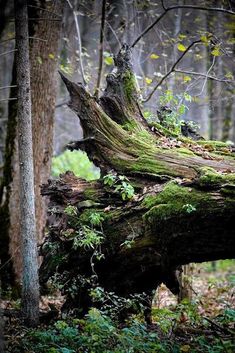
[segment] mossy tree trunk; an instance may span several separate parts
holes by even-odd
[[[91,303],[91,299],[87,293],[94,284],[91,278],[107,291],[111,291],[123,296],[144,292],[150,294],[162,281],[176,294],[180,289],[175,271],[179,266],[189,263],[235,257],[234,221],[235,213],[235,164],[233,150],[225,144],[211,141],[193,141],[182,136],[172,139],[171,132],[156,123],[150,126],[143,117],[139,103],[139,96],[131,61],[131,52],[129,47],[124,45],[115,59],[116,68],[107,78],[107,87],[99,102],[87,92],[81,84],[76,84],[61,75],[71,96],[69,106],[78,114],[84,131],[84,139],[70,144],[69,149],[84,149],[92,161],[101,168],[101,176],[111,173],[111,183],[106,182],[108,177],[89,183],[77,178],[71,173],[67,173],[55,181],[51,181],[42,187],[42,194],[49,196],[52,223],[50,229],[50,234],[42,248],[44,259],[41,269],[41,283],[45,283],[55,274],[60,280],[63,291],[67,296],[66,306],[80,306],[85,312]],[[92,247],[81,246],[81,239],[86,239],[84,235],[84,226],[102,234],[103,239]],[[134,195],[127,193],[131,183],[134,188]],[[99,222],[92,221],[94,215],[99,214]],[[68,213],[68,204],[72,207]],[[102,253],[101,260],[97,253]]]

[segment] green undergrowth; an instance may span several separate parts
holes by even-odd
[[[145,353],[174,353],[187,352],[194,353],[198,352],[205,353],[233,353],[234,349],[232,338],[232,330],[229,328],[235,318],[235,310],[231,309],[225,309],[218,317],[214,319],[216,324],[228,331],[227,334],[213,335],[213,331],[210,331],[210,323],[202,318],[197,308],[197,304],[184,301],[174,309],[166,308],[159,309],[155,308],[153,311],[153,318],[156,323],[148,328],[139,317],[133,317],[124,325],[120,325],[102,312],[96,309],[91,309],[84,319],[76,319],[69,318],[55,322],[48,327],[43,327],[32,330],[23,330],[20,338],[14,340],[14,344],[11,351],[11,344],[10,342],[8,352],[21,353],[25,352],[36,353]],[[186,334],[176,335],[179,330],[185,330]],[[187,330],[194,333],[187,335]]]
[[[91,180],[98,179],[100,174],[99,171],[88,158],[85,152],[80,151],[75,151],[71,152],[67,150],[58,156],[52,158],[52,175],[57,178],[61,174],[67,171],[71,171],[78,177],[83,178],[87,180]]]

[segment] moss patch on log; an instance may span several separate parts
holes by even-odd
[[[233,173],[220,173],[209,167],[205,167],[200,169],[201,175],[199,179],[199,183],[200,187],[205,188],[212,188],[221,186],[224,184],[229,184],[234,186],[235,188],[235,174]]]
[[[169,181],[166,185],[162,192],[156,195],[148,196],[143,200],[143,205],[149,209],[144,215],[144,220],[148,223],[157,223],[160,221],[164,221],[169,218],[176,216],[180,216],[185,217],[190,214],[194,212],[199,212],[208,207],[212,207],[215,202],[208,193],[187,187],[181,186],[174,181]]]

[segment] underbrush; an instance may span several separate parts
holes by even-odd
[[[91,309],[85,319],[76,319],[68,318],[64,320],[60,320],[48,327],[43,326],[35,330],[27,330],[16,339],[13,345],[9,342],[8,348],[7,352],[22,353],[81,353],[139,353],[143,352],[148,353],[178,353],[182,352],[221,353],[225,352],[229,353],[233,353],[235,347],[233,343],[233,328],[235,317],[235,309],[226,309],[216,318],[207,320],[198,314],[196,304],[190,304],[185,301],[173,309],[166,308],[153,310],[153,316],[156,323],[148,327],[142,322],[141,318],[133,318],[123,326],[118,324],[100,311],[94,308]]]
[[[214,267],[210,264],[199,265],[194,269],[193,284],[193,297],[192,301],[183,300],[180,304],[176,304],[174,299],[165,288],[159,287],[157,300],[153,309],[153,322],[152,326],[146,326],[141,315],[131,317],[122,325],[115,320],[115,315],[108,316],[105,311],[92,308],[84,319],[65,317],[49,325],[42,325],[36,329],[27,329],[17,320],[12,319],[5,324],[5,353],[16,353],[151,353],[180,353],[184,352],[195,353],[235,353],[234,336],[235,313],[234,304],[234,261],[227,261],[216,263],[217,272],[213,272]]]

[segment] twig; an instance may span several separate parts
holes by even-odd
[[[140,39],[152,29],[166,14],[168,12],[166,11],[164,12],[151,24],[137,37],[131,45],[132,48],[138,43]]]
[[[122,46],[120,41],[116,33],[109,22],[107,20],[106,23],[108,25],[114,36],[119,45],[119,50],[121,47]]]
[[[144,30],[142,32],[134,41],[131,46],[132,48],[138,43],[141,38],[145,35],[162,19],[169,11],[179,9],[189,9],[207,11],[213,11],[225,13],[232,15],[235,15],[235,11],[234,13],[233,11],[221,8],[211,8],[193,5],[176,5],[168,7],[165,7],[164,2],[163,0],[161,2],[164,12]]]
[[[9,98],[5,99],[0,99],[0,102],[8,101],[17,100],[17,98]]]
[[[78,20],[76,12],[75,12],[71,3],[70,0],[67,0],[67,2],[71,10],[72,10],[75,23],[76,31],[77,31],[78,47],[78,51],[79,61],[81,73],[82,78],[84,86],[86,87],[87,86],[87,82],[86,82],[84,70],[83,66],[82,53],[81,37],[80,30]]]
[[[174,72],[179,73],[187,74],[192,75],[206,77],[209,79],[221,82],[231,83],[235,81],[233,80],[221,79],[214,76],[207,75],[206,73],[202,73],[191,71],[183,70],[179,69],[175,69]]]
[[[0,57],[14,52],[18,50],[17,49],[13,49],[13,50],[8,51],[0,54]]]
[[[170,69],[161,79],[153,89],[152,91],[147,98],[142,101],[144,102],[148,102],[151,98],[156,90],[169,75],[173,72],[174,72],[175,68],[177,65],[183,58],[190,49],[196,44],[202,43],[201,42],[201,40],[196,40],[191,43],[177,60]]]
[[[68,100],[67,100],[65,101],[64,101],[55,105],[55,107],[56,109],[61,107],[67,104],[68,104]]]
[[[0,87],[0,90],[5,89],[17,87],[17,85],[10,85],[8,86],[4,86]]]
[[[203,93],[203,92],[207,82],[207,78],[215,63],[215,61],[216,57],[214,55],[213,58],[212,63],[208,70],[206,74],[205,79],[202,86],[201,90],[199,94],[196,95],[199,96]]]
[[[202,317],[207,321],[213,326],[217,328],[221,331],[225,333],[226,334],[233,334],[234,336],[234,331],[227,328],[225,328],[216,323],[210,319],[206,317]]]
[[[98,74],[97,83],[94,95],[95,95],[96,99],[97,97],[98,99],[102,73],[103,67],[103,60],[104,42],[104,38],[105,22],[106,4],[106,0],[103,0],[102,3],[102,14],[101,21],[100,34],[99,53],[99,63]]]
[[[28,7],[35,8],[43,11],[54,15],[60,18],[62,18],[62,16],[52,11],[45,9],[44,8],[33,5],[28,5]]]
[[[44,18],[30,18],[27,20],[32,21],[32,20],[35,21],[45,21],[43,20],[48,21],[58,21],[56,22],[63,20],[61,19]]]
[[[48,41],[45,39],[40,38],[31,36],[29,36],[29,39],[41,41],[46,42]]]
[[[11,41],[11,40],[15,40],[15,37],[11,38],[0,41],[0,44]]]

